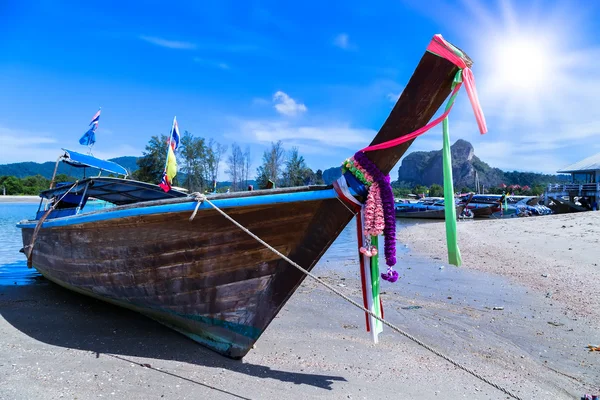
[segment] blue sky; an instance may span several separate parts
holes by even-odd
[[[250,145],[255,168],[270,142],[282,139],[287,150],[297,145],[312,169],[332,167],[369,143],[387,116],[434,33],[438,33],[467,52],[475,62],[474,72],[490,133],[480,136],[464,91],[451,114],[451,141],[462,138],[472,141],[476,154],[493,166],[509,169],[549,172],[600,151],[600,75],[598,70],[600,2],[446,0],[442,1],[305,1],[301,3],[274,1],[147,1],[143,3],[115,1],[92,2],[3,0],[0,4],[0,163],[55,160],[61,147],[84,150],[77,142],[100,105],[102,110],[94,154],[102,158],[140,154],[151,135],[167,133],[175,114],[181,129],[228,144]],[[436,128],[415,141],[411,150],[441,149],[441,128]]]

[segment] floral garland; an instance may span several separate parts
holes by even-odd
[[[349,171],[362,183],[369,188],[373,182],[373,178],[359,165],[355,163],[353,157],[344,162],[343,168],[343,172]]]
[[[365,214],[364,233],[371,236],[377,236],[383,233],[385,225],[383,205],[381,199],[379,183],[377,182],[373,182],[369,190],[365,207]]]
[[[387,267],[387,272],[380,275],[382,279],[392,282],[398,281],[398,272],[392,268],[396,263],[396,241],[394,201],[393,193],[391,188],[389,175],[384,175],[372,161],[362,152],[357,152],[354,156],[343,163],[342,172],[350,172],[369,189],[365,206],[364,233],[369,236],[377,236],[383,234],[385,240],[384,251]],[[366,247],[361,247],[360,252],[370,257],[377,255],[377,249],[370,245],[370,240]]]

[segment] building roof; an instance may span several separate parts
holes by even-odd
[[[580,161],[565,167],[557,171],[557,173],[567,173],[583,171],[593,171],[600,170],[600,152],[598,154],[591,156]]]

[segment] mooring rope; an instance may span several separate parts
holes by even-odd
[[[426,349],[460,369],[466,372],[511,397],[518,400],[522,400],[522,398],[500,385],[479,374],[475,371],[465,366],[423,342],[417,338],[386,320],[378,316],[349,297],[342,293],[332,286],[305,269],[270,245],[239,223],[200,193],[191,193],[190,196],[194,198],[198,203],[190,219],[191,222],[196,215],[199,207],[202,202],[206,202],[227,219],[243,231],[274,253],[305,274],[354,306],[378,320],[393,330]]]
[[[42,225],[49,215],[68,193],[78,184],[79,180],[76,180],[70,188],[61,196],[59,200],[54,202],[52,206],[45,212],[39,220],[34,230],[30,244],[24,247],[24,251],[27,251],[27,264],[28,268],[32,268],[32,258],[34,245],[36,241],[39,231]]]

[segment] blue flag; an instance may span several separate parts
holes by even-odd
[[[90,129],[80,138],[79,142],[81,145],[90,146],[94,144],[96,140],[95,139],[95,132],[98,126],[99,119],[101,111],[102,110],[98,110],[98,111],[93,117],[91,122],[90,123]]]
[[[81,145],[88,146],[93,145],[95,142],[95,130],[96,124],[95,124],[80,138],[79,142]]]

